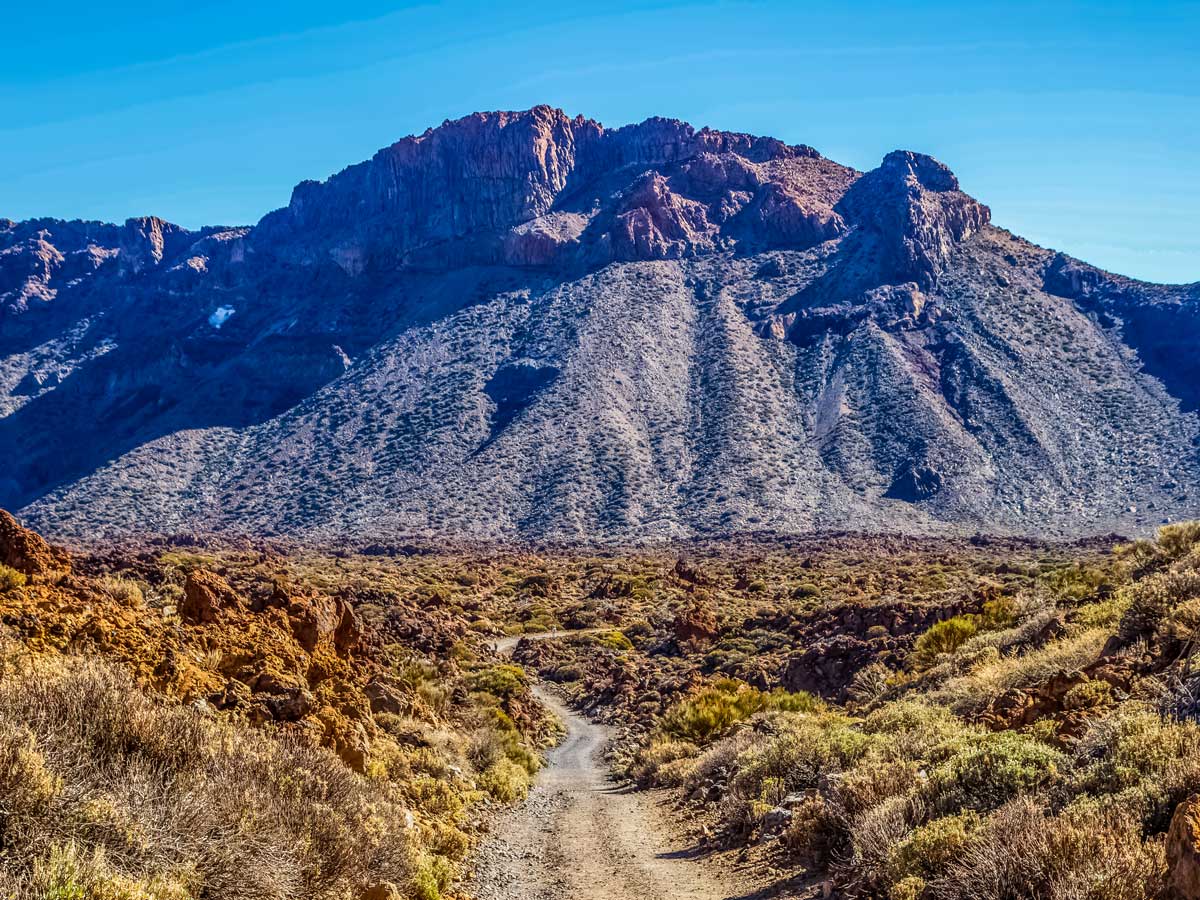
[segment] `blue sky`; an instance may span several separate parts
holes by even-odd
[[[995,223],[1107,268],[1146,279],[1181,282],[1200,278],[1200,2],[1008,3],[927,2],[513,3],[260,2],[148,3],[59,1],[50,20],[35,3],[13,4],[0,37],[0,216],[120,219],[152,213],[185,225],[250,223],[287,201],[294,182],[325,177],[409,133],[479,109],[519,109],[546,102],[615,126],[658,114],[810,144],[831,158],[866,170],[896,147],[930,152],[954,168],[967,191],[992,206]]]

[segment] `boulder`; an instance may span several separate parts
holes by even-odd
[[[380,713],[403,714],[410,710],[411,705],[400,688],[390,681],[377,678],[366,685],[364,689],[364,694],[369,702],[372,713]]]
[[[694,602],[680,609],[673,622],[672,629],[676,640],[681,643],[703,643],[711,640],[719,633],[715,613],[709,604]]]
[[[41,536],[23,527],[7,512],[0,509],[0,564],[8,566],[28,576],[41,576],[56,572],[68,572],[70,568],[70,557],[64,552],[51,547]]]
[[[328,645],[340,655],[351,653],[358,648],[362,637],[362,630],[356,615],[347,602],[339,597],[301,595],[289,597],[286,607],[294,636],[300,645],[309,653],[315,652],[320,645]]]
[[[1176,807],[1168,830],[1166,847],[1169,887],[1176,900],[1200,900],[1200,795],[1193,795]]]
[[[244,604],[241,598],[226,581],[217,574],[204,570],[197,569],[189,573],[184,588],[184,596],[178,606],[178,613],[184,622],[196,625],[207,624],[217,621],[223,609],[241,608]]]

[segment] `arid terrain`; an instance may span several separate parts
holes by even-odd
[[[675,898],[1041,898],[1200,898],[1200,737],[1194,608],[1200,603],[1200,525],[1167,526],[1151,541],[1094,540],[1074,543],[849,535],[711,542],[590,554],[570,549],[370,547],[359,553],[267,541],[127,541],[56,548],[6,515],[0,517],[0,744],[4,797],[0,883],[13,898],[316,900]]]

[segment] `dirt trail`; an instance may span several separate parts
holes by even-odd
[[[568,731],[563,743],[553,750],[527,801],[499,817],[479,853],[472,891],[479,900],[723,900],[747,896],[753,891],[726,872],[719,872],[694,858],[694,850],[667,821],[668,811],[661,809],[653,796],[619,786],[610,779],[601,753],[609,737],[607,729],[568,709],[559,698],[539,687],[536,696],[560,717]],[[510,652],[517,640],[500,642],[500,652]],[[535,635],[533,639],[552,639],[553,635]]]

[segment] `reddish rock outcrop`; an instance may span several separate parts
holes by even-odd
[[[686,606],[679,610],[672,623],[672,633],[678,643],[704,643],[712,640],[719,632],[715,612],[709,603],[698,601]]]
[[[0,563],[29,576],[43,576],[58,572],[68,572],[70,568],[70,558],[65,552],[52,547],[39,535],[21,526],[14,517],[4,510],[0,510]]]
[[[178,607],[179,616],[188,624],[208,624],[218,621],[222,611],[244,607],[244,601],[224,579],[214,573],[203,570],[193,570],[187,577],[184,588],[184,596]]]
[[[120,246],[120,269],[123,274],[135,275],[158,266],[166,258],[173,256],[195,240],[196,236],[187,230],[154,216],[128,219],[121,233]]]
[[[792,147],[774,139],[702,129],[675,120],[654,119],[612,131],[593,121],[541,105],[526,112],[478,113],[403,140],[322,183],[307,181],[297,187],[287,208],[268,215],[251,236],[255,249],[310,265],[330,260],[352,276],[362,275],[371,265],[437,267],[498,260],[521,266],[595,265],[611,261],[676,258],[714,249],[721,227],[735,219],[761,185],[776,184],[763,195],[753,221],[739,227],[745,237],[807,246],[845,230],[831,207],[855,173],[823,159],[809,147]],[[605,225],[589,226],[598,213]]]

